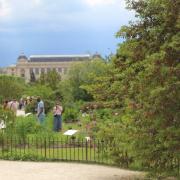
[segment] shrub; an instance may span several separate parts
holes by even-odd
[[[10,135],[13,131],[13,129],[15,122],[15,116],[14,112],[13,112],[10,110],[4,110],[0,105],[0,121],[3,120],[5,122],[6,126],[5,130],[4,130],[6,135]]]
[[[25,110],[26,113],[30,113],[30,112],[35,114],[36,113],[37,103],[36,101],[32,101],[30,104],[26,105]]]
[[[54,101],[49,100],[45,99],[44,102],[45,108],[45,112],[46,114],[52,111],[54,104],[55,104]]]
[[[63,118],[65,122],[74,122],[78,121],[78,111],[77,110],[72,108],[68,108],[68,110],[67,108],[63,114]]]
[[[20,117],[16,118],[15,127],[15,133],[17,137],[24,139],[26,138],[28,134],[38,133],[36,132],[39,130],[38,126],[39,126],[34,117],[35,116],[29,116],[27,117]]]

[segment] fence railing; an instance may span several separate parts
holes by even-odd
[[[118,159],[118,165],[128,168],[131,162],[131,158],[129,158],[126,151],[124,153],[122,150],[115,142],[100,140],[87,140],[81,139],[83,140],[72,138],[63,139],[55,138],[37,138],[39,137],[21,139],[13,137],[6,137],[0,138],[0,159],[21,160],[45,161],[73,161],[91,163],[95,163],[111,165],[117,164],[114,162]],[[171,167],[172,171],[176,172],[179,176],[180,168],[180,163],[179,159],[172,159],[172,161],[167,162],[166,165],[167,167]],[[116,156],[116,159],[112,158]]]
[[[74,161],[86,162],[97,163],[110,164],[108,165],[114,164],[112,158],[111,153],[112,145],[115,149],[115,145],[110,142],[106,141],[94,140],[80,140],[68,138],[65,140],[53,138],[33,138],[21,139],[11,137],[13,138],[4,138],[0,140],[0,159],[14,159],[35,160],[39,160]]]

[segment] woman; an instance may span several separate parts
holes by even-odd
[[[62,115],[61,117],[63,109],[59,102],[58,101],[53,109],[54,121],[54,131],[56,132],[61,131],[62,127]]]
[[[9,101],[7,100],[6,99],[3,103],[3,109],[6,110],[8,109],[8,105]]]

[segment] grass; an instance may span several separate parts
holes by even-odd
[[[41,160],[55,160],[74,161],[78,161],[95,162],[108,164],[112,164],[112,160],[111,160],[106,156],[104,151],[99,151],[98,153],[98,149],[95,147],[86,147],[82,146],[78,147],[74,146],[70,147],[64,144],[65,145],[61,145],[61,147],[50,147],[49,145],[45,147],[38,147],[34,146],[28,147],[29,146],[15,147],[17,146],[11,147],[4,147],[0,149],[0,158],[5,159],[19,159],[32,160],[33,156],[36,161]]]

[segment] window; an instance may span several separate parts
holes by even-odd
[[[64,68],[64,74],[67,74],[67,68]]]
[[[62,68],[58,68],[58,72],[61,73],[62,73]]]
[[[47,72],[50,72],[51,70],[51,68],[47,68]]]
[[[45,73],[45,69],[43,68],[41,68],[41,73]]]
[[[34,72],[32,67],[31,69],[30,67],[30,73],[33,73]]]
[[[39,68],[35,68],[35,74],[39,74]]]

